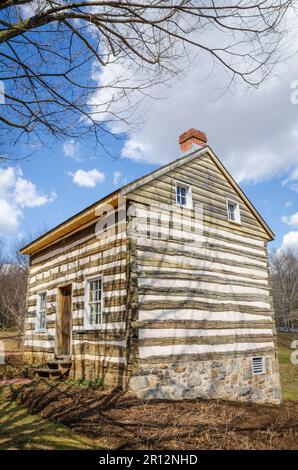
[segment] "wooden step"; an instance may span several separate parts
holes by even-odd
[[[63,374],[63,372],[61,370],[57,369],[42,368],[38,368],[34,370],[35,375],[36,375],[41,378],[60,378]]]
[[[61,370],[70,369],[72,365],[72,361],[60,360],[52,360],[46,363],[50,370]]]

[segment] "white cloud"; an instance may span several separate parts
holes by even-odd
[[[36,187],[31,181],[24,178],[22,170],[18,167],[9,166],[5,168],[0,168],[0,233],[4,234],[16,231],[18,227],[20,218],[22,217],[24,208],[30,208],[44,205],[53,201],[57,196],[55,192],[50,195],[43,194],[38,191]]]
[[[257,88],[246,88],[238,82],[229,87],[229,79],[220,66],[214,66],[205,54],[201,53],[193,62],[191,71],[171,85],[166,92],[163,86],[154,89],[154,97],[161,96],[165,99],[153,99],[147,95],[139,104],[137,114],[142,117],[144,124],[131,130],[122,151],[122,155],[133,160],[159,164],[165,164],[179,156],[178,139],[179,135],[190,127],[194,127],[206,132],[209,144],[238,181],[260,181],[275,175],[286,177],[297,165],[298,141],[297,106],[291,103],[291,82],[298,76],[298,64],[293,60],[278,65],[274,74]],[[128,72],[119,62],[101,70],[94,69],[92,77],[101,86],[89,103],[94,106],[98,103],[107,103],[107,110],[99,109],[98,120],[108,120],[110,129],[116,133],[128,130],[113,117],[118,115],[124,116],[127,102],[136,104],[140,96],[128,94],[121,96],[121,90],[112,86],[120,76],[124,85],[130,86],[134,76],[127,78]],[[141,83],[143,77],[136,76]],[[298,184],[291,189],[298,190]]]
[[[18,227],[19,216],[21,215],[21,211],[16,207],[11,204],[5,199],[0,199],[0,233],[5,234],[12,233],[16,231]]]
[[[281,247],[280,247],[279,251],[283,251],[289,249],[293,250],[298,252],[298,231],[291,231],[284,235]]]
[[[16,182],[14,195],[14,199],[17,204],[21,207],[36,207],[41,206],[54,201],[58,195],[54,192],[49,195],[39,194],[35,186],[31,181],[21,178],[19,178]]]
[[[63,151],[65,155],[66,156],[76,161],[82,161],[82,159],[80,157],[80,144],[73,139],[70,139],[63,144]]]
[[[293,204],[294,203],[290,200],[288,201],[286,201],[285,206],[287,208],[291,207]]]
[[[296,212],[296,213],[290,216],[283,216],[282,219],[283,222],[291,226],[295,227],[297,226],[298,228],[298,212]]]
[[[87,171],[80,169],[76,171],[74,172],[76,173],[69,173],[73,178],[73,182],[79,186],[84,187],[94,187],[99,183],[103,182],[105,179],[105,174],[102,172],[96,169],[91,170]]]

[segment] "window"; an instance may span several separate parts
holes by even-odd
[[[183,183],[179,182],[176,181],[176,201],[177,205],[184,207],[191,208],[192,206],[192,195],[191,186]]]
[[[228,220],[232,222],[239,223],[241,223],[240,212],[240,208],[239,203],[231,200],[227,199],[227,206]]]
[[[253,357],[252,360],[252,369],[253,375],[260,375],[265,374],[265,358],[263,357]]]
[[[38,294],[37,306],[36,331],[45,331],[46,329],[46,318],[47,298],[47,292],[43,292]]]
[[[87,328],[91,328],[100,326],[102,322],[102,312],[103,308],[102,307],[103,303],[102,282],[102,278],[98,278],[87,281],[86,292],[86,325]]]

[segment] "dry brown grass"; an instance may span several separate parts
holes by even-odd
[[[170,401],[153,401],[147,404],[129,394],[118,391],[105,391],[99,388],[85,388],[64,384],[40,382],[20,388],[17,395],[30,410],[54,421],[67,425],[74,431],[94,439],[99,439],[111,448],[124,449],[291,449],[298,449],[298,402],[289,402],[280,406],[250,405],[213,401],[189,400],[176,402]]]

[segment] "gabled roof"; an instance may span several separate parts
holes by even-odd
[[[210,156],[214,163],[223,174],[242,200],[249,208],[260,224],[268,235],[268,240],[273,240],[275,236],[273,232],[236,182],[222,163],[209,146],[201,148],[198,146],[193,146],[191,151],[184,154],[177,159],[141,177],[109,194],[100,200],[94,203],[52,229],[30,243],[19,251],[23,254],[31,254],[45,247],[66,236],[75,230],[96,218],[96,210],[102,205],[117,199],[119,195],[124,196],[143,185],[152,181],[160,176],[181,166],[206,153]]]

